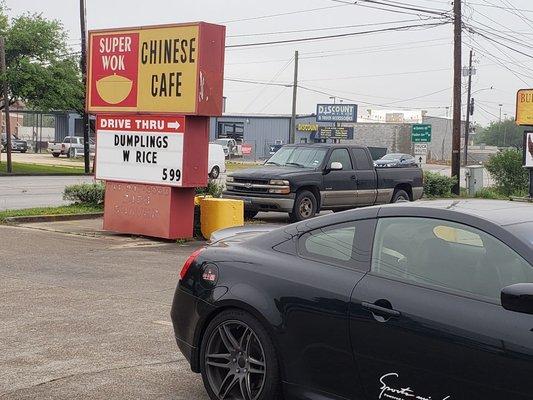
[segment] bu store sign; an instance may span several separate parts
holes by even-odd
[[[111,116],[99,115],[97,119],[97,136],[96,179],[123,182],[130,182],[176,186],[182,186],[183,178],[183,164],[185,117],[153,116]]]

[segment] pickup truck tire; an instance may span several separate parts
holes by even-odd
[[[403,190],[396,190],[391,201],[391,203],[406,202],[410,201],[410,199],[408,193]]]
[[[292,213],[289,214],[291,221],[296,222],[311,218],[316,214],[317,210],[317,201],[315,196],[311,191],[304,190],[297,193]]]
[[[61,155],[59,153],[52,153],[53,157],[57,158]]]
[[[212,179],[216,179],[218,178],[220,174],[220,170],[218,166],[214,166],[211,170],[209,174],[209,177]]]

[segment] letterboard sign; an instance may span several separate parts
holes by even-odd
[[[128,116],[98,115],[97,120],[96,161],[96,179],[123,182],[129,182],[175,186],[182,186],[183,178],[183,158],[185,123],[185,116]]]

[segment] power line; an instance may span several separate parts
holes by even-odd
[[[416,19],[409,19],[393,21],[375,23],[359,24],[339,26],[330,27],[314,28],[295,30],[278,31],[268,32],[262,32],[242,34],[231,35],[227,35],[226,38],[246,37],[257,36],[266,36],[278,34],[285,34],[298,33],[319,31],[336,30],[354,28],[360,27],[377,26],[401,23],[416,22],[420,22],[420,18]],[[429,17],[425,20],[436,20],[432,17]]]
[[[258,81],[242,79],[232,78],[224,78],[225,81],[233,82],[250,84],[261,85],[275,86],[284,87],[290,87],[293,85],[291,84],[286,84],[278,83],[263,81]]]
[[[337,5],[335,6],[329,6],[316,8],[299,10],[290,12],[279,13],[260,16],[244,18],[224,21],[220,22],[222,24],[226,24],[238,22],[257,20],[264,19],[273,18],[282,16],[298,14],[305,13],[330,9],[341,7],[344,5]]]
[[[384,108],[390,107],[404,109],[412,109],[417,107],[396,106],[394,104],[396,103],[382,104],[374,103],[357,100],[348,97],[340,96],[337,94],[320,90],[313,89],[306,86],[298,85],[299,88],[312,92],[329,96],[334,96],[340,99],[357,103],[380,107],[386,107]],[[421,96],[416,97],[420,98],[434,94],[435,92],[427,95]],[[423,107],[426,108],[446,108],[444,107]],[[408,101],[407,99],[398,101],[399,102]],[[444,89],[449,91],[449,88]]]
[[[351,79],[368,78],[379,77],[396,76],[417,74],[424,73],[435,72],[448,71],[451,69],[449,68],[429,69],[425,70],[409,71],[392,73],[363,75],[342,77],[332,78],[320,78],[300,80],[303,82],[322,81],[348,80]]]
[[[286,69],[292,62],[294,58],[291,58],[268,82],[269,83],[274,83],[274,82]],[[261,96],[268,86],[266,84],[259,92],[248,104],[244,109],[244,111],[247,111],[250,106]]]
[[[364,31],[352,32],[347,33],[312,37],[290,39],[273,41],[250,43],[238,44],[226,46],[226,48],[237,48],[261,46],[278,44],[282,44],[311,41],[332,39],[376,33],[396,31],[409,30],[418,28],[427,29],[447,24],[449,22],[438,22],[440,23],[421,24],[409,25]]]
[[[415,5],[410,4],[406,3],[399,3],[391,1],[367,0],[363,0],[355,1],[351,2],[343,0],[330,0],[334,2],[352,5],[363,5],[359,2],[369,3],[373,5],[385,7],[389,7],[395,9],[399,9],[403,10],[419,12],[436,15],[443,16],[448,16],[448,10],[426,9],[420,8]]]

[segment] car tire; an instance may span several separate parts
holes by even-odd
[[[220,313],[210,322],[203,336],[200,351],[200,365],[203,382],[209,396],[213,400],[220,400],[224,398],[247,398],[259,400],[273,400],[279,398],[280,388],[280,379],[278,359],[274,345],[268,333],[261,323],[250,314],[242,310],[230,309]],[[247,396],[243,396],[242,391],[246,391]]]
[[[244,213],[244,218],[247,219],[253,219],[258,213],[258,211],[254,210],[246,210],[245,208]]]
[[[407,192],[403,190],[396,190],[392,198],[391,203],[405,202],[409,202],[410,200],[410,198]]]
[[[58,153],[52,153],[53,157],[58,158],[59,158],[60,154]]]
[[[24,150],[19,151],[22,153],[26,153],[28,151]]]
[[[218,179],[218,178],[220,174],[220,170],[218,166],[214,166],[211,170],[209,174],[209,177],[212,179]]]
[[[289,215],[292,222],[296,222],[311,218],[316,215],[317,209],[317,200],[314,194],[308,190],[304,190],[297,193],[294,205],[293,210]]]

